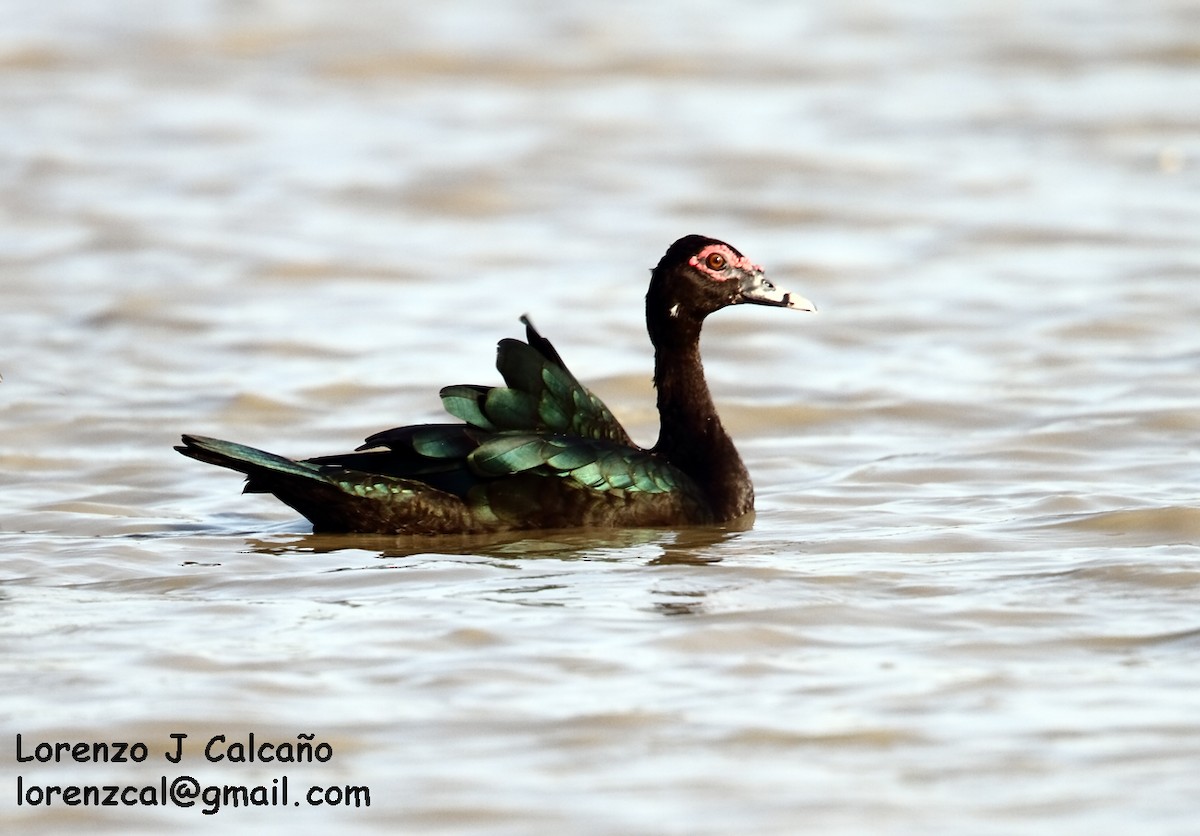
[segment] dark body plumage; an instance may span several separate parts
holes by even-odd
[[[604,404],[574,377],[551,344],[524,318],[527,340],[503,339],[498,346],[497,366],[506,386],[455,385],[441,390],[446,411],[466,423],[417,425],[384,431],[369,437],[357,452],[296,461],[232,442],[185,434],[179,453],[247,474],[246,492],[271,493],[309,519],[315,531],[414,534],[472,533],[517,529],[592,527],[652,527],[723,523],[753,511],[753,491],[747,471],[718,418],[703,375],[698,349],[703,318],[720,308],[746,302],[812,311],[807,300],[774,287],[757,267],[729,245],[703,236],[687,236],[671,246],[653,271],[646,307],[648,329],[656,351],[655,376],[662,427],[657,445],[648,450],[637,447]]]

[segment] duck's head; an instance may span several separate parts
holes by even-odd
[[[719,240],[699,235],[687,235],[671,245],[652,272],[650,289],[647,295],[647,315],[653,334],[655,321],[683,320],[698,323],[709,314],[728,306],[740,304],[752,304],[787,308],[803,311],[816,311],[815,305],[804,297],[779,286],[767,279],[762,268],[732,246]]]

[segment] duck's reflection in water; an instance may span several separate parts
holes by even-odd
[[[344,551],[363,551],[388,559],[428,556],[472,556],[513,560],[537,558],[625,562],[631,559],[646,561],[650,565],[690,564],[702,565],[720,562],[721,556],[716,547],[749,529],[750,521],[737,520],[734,525],[719,528],[588,530],[510,532],[482,535],[441,535],[429,537],[362,534],[293,534],[247,538],[247,551],[277,555],[328,554]]]

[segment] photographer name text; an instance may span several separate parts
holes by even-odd
[[[322,742],[313,745],[315,734],[297,734],[295,742],[258,741],[252,731],[243,740],[237,739],[230,742],[225,734],[214,735],[207,739],[203,750],[204,758],[210,763],[326,763],[332,759],[333,751],[330,743]],[[16,736],[16,759],[18,763],[131,763],[143,763],[151,756],[149,746],[142,741],[66,742],[36,742],[30,749],[19,732]],[[167,735],[174,742],[166,747],[163,757],[172,764],[182,763],[184,741],[190,736],[186,733],[177,732]]]

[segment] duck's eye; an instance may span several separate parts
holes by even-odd
[[[721,254],[715,252],[708,255],[705,262],[707,267],[713,270],[723,270],[727,262],[725,257]]]

